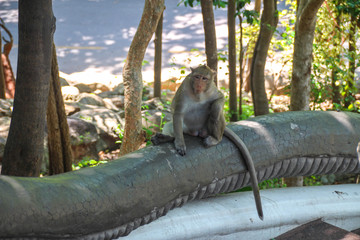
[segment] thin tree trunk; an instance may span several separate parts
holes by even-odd
[[[201,7],[203,20],[203,24],[205,36],[205,49],[207,61],[207,65],[212,69],[216,71],[217,71],[218,65],[217,50],[216,33],[214,16],[213,7],[213,1],[211,0],[201,0]],[[217,84],[217,75],[215,75],[215,79],[214,79],[216,86]]]
[[[354,94],[355,77],[356,63],[356,37],[355,39],[356,33],[356,17],[354,14],[350,14],[350,20],[349,41],[349,57],[350,55],[349,64],[349,77],[347,81],[348,90],[346,91],[345,98],[345,102],[344,106],[347,108],[353,103],[355,99]]]
[[[246,67],[247,65],[246,70],[244,73],[245,79],[244,84],[244,88],[245,92],[250,92],[251,90],[250,75],[251,71],[251,67],[253,54],[253,50],[255,50],[250,46],[253,46],[255,41],[252,40],[254,39],[250,39],[247,45],[245,55],[245,63],[243,62],[241,63],[245,65]],[[255,11],[259,14],[260,14],[261,4],[261,0],[255,0],[254,11]],[[253,32],[252,34],[254,37],[258,34],[257,32]]]
[[[39,176],[40,172],[40,165],[43,157],[46,110],[49,91],[49,80],[51,76],[51,63],[53,36],[55,28],[55,20],[52,10],[52,0],[19,0],[19,49],[16,88],[12,118],[8,137],[4,152],[2,174],[6,175],[29,176]]]
[[[163,15],[162,13],[158,23],[155,34],[155,38],[154,42],[155,46],[155,51],[154,70],[154,97],[162,98],[161,97],[161,80],[162,50],[162,39],[163,19]]]
[[[72,153],[70,141],[69,128],[67,122],[67,118],[61,91],[61,87],[60,83],[58,66],[56,52],[56,48],[53,43],[52,59],[51,74],[49,95],[47,113],[48,138],[49,154],[49,174],[52,175],[72,171]]]
[[[297,10],[295,26],[294,52],[293,57],[293,67],[291,85],[291,96],[290,111],[305,111],[310,110],[309,102],[310,100],[310,82],[312,62],[312,51],[316,21],[316,14],[324,0],[297,0]],[[284,181],[287,186],[303,186],[303,177],[295,177],[291,178],[285,178]]]
[[[161,15],[165,7],[164,4],[164,0],[146,0],[141,20],[132,42],[127,56],[126,63],[123,69],[123,77],[125,89],[125,124],[124,139],[121,146],[121,153],[122,155],[138,149],[144,140],[144,135],[142,129],[141,106],[143,86],[141,68],[142,70],[142,61],[144,57],[146,49],[152,36],[154,33]]]
[[[0,97],[1,99],[5,99],[5,76],[3,66],[2,58],[1,54],[0,57]],[[2,41],[1,30],[0,32],[0,54],[1,52],[2,46]]]
[[[239,76],[240,80],[239,95],[239,119],[242,120],[242,98],[243,80],[243,64],[242,66],[244,54],[243,49],[243,35],[242,18],[240,14],[238,15],[239,21],[240,32],[239,43],[240,48],[239,61]]]
[[[340,82],[339,84],[340,79],[338,79],[337,74],[338,74],[338,70],[337,66],[333,66],[331,74],[332,83],[331,81],[332,89],[332,103],[340,105],[341,103]],[[340,12],[338,11],[336,11],[336,21],[335,25],[336,33],[337,37],[335,38],[341,39],[341,31],[339,25],[341,20],[340,17]],[[337,53],[335,58],[340,59],[340,52],[338,52],[338,45],[339,45],[337,41],[334,41],[334,48]]]
[[[276,28],[278,21],[277,9],[276,0],[269,0],[264,2],[264,8],[261,19],[261,23],[259,36],[255,46],[251,68],[250,77],[251,89],[253,101],[254,106],[255,116],[267,114],[269,113],[269,109],[267,96],[265,86],[265,74],[264,74],[267,55],[270,44],[271,39]]]
[[[235,0],[229,0],[228,3],[228,11],[227,15],[228,23],[228,29],[229,61],[229,103],[230,117],[230,121],[236,121],[238,120],[237,103],[237,96],[236,61],[236,46],[235,42],[236,38],[235,21],[235,15],[236,9]]]
[[[293,57],[293,67],[291,85],[291,97],[290,110],[295,111],[304,111],[309,110],[310,92],[310,82],[312,62],[312,55],[315,25],[316,25],[316,14],[324,0],[299,0],[298,5],[295,26],[294,52]]]

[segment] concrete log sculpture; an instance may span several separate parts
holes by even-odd
[[[186,137],[188,149],[185,157],[175,154],[173,144],[164,144],[160,146],[151,146],[127,155],[117,160],[101,166],[44,178],[28,178],[0,176],[0,239],[110,239],[126,235],[141,225],[146,224],[164,215],[170,210],[192,200],[213,196],[219,193],[228,192],[250,185],[248,172],[237,148],[226,138],[217,146],[205,149],[199,139],[192,137]],[[258,117],[228,125],[231,129],[243,139],[253,157],[259,181],[279,177],[337,173],[360,173],[360,165],[357,155],[356,148],[360,138],[360,114],[336,112],[288,112]]]

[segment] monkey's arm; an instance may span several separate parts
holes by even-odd
[[[239,149],[244,158],[247,167],[250,175],[255,201],[258,214],[260,219],[263,220],[263,213],[260,195],[259,191],[258,182],[255,169],[251,155],[243,141],[230,129],[227,126],[224,131],[224,135],[230,139]]]
[[[183,134],[183,124],[184,114],[180,112],[174,112],[173,117],[173,121],[174,139],[175,137],[174,143],[176,151],[182,156],[184,156],[186,153],[186,147]]]

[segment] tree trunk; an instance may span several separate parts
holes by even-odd
[[[1,54],[0,59],[0,97],[1,99],[5,99],[5,78],[2,59],[2,54]],[[0,32],[0,54],[1,52],[2,46],[2,41],[1,30]]]
[[[55,28],[55,18],[52,11],[52,0],[19,0],[19,39],[18,62],[16,88],[12,118],[8,137],[4,152],[2,174],[6,175],[29,176],[39,176],[40,172],[40,166],[43,155],[46,110],[49,91],[49,80],[51,76],[51,62],[53,35]]]
[[[236,37],[235,20],[235,15],[236,9],[235,0],[229,0],[228,3],[228,11],[227,15],[228,21],[228,31],[229,65],[229,103],[230,117],[230,121],[236,121],[238,120],[237,109],[237,96],[236,61],[236,46],[235,41]]]
[[[250,78],[251,68],[253,53],[253,49],[251,46],[255,45],[253,39],[250,39],[247,45],[245,55],[245,62],[242,62],[243,65],[246,66],[244,74],[245,78],[244,84],[244,88],[245,92],[249,92],[251,91],[251,87]],[[255,0],[255,2],[254,11],[255,11],[259,14],[260,14],[261,4],[261,0]],[[253,32],[252,35],[255,37],[257,34],[257,32]]]
[[[162,50],[162,39],[163,19],[163,14],[161,14],[161,16],[157,25],[155,36],[154,45],[155,43],[154,72],[154,97],[162,98],[161,97],[161,80]]]
[[[161,15],[165,7],[164,4],[164,0],[146,0],[141,20],[132,42],[127,56],[126,63],[123,69],[123,78],[125,89],[125,124],[124,139],[121,148],[121,154],[125,154],[137,150],[144,140],[144,135],[142,129],[141,108],[142,94],[143,88],[141,68],[146,49],[151,38],[154,33]]]
[[[302,111],[309,110],[310,92],[310,82],[312,62],[312,55],[315,25],[316,25],[316,14],[324,0],[298,0],[298,5],[295,26],[294,52],[293,57],[293,67],[291,85],[291,97],[290,110],[295,111]]]
[[[312,52],[316,19],[316,14],[324,0],[298,0],[297,5],[297,12],[295,26],[294,52],[293,57],[293,68],[291,84],[291,96],[290,111],[305,111],[310,110],[309,104],[310,98],[310,83],[312,60]],[[295,177],[291,178],[285,178],[284,181],[288,186],[303,186],[303,177]]]
[[[244,54],[243,47],[243,33],[242,18],[240,14],[238,15],[239,21],[239,26],[240,30],[239,43],[240,48],[239,61],[239,77],[240,81],[239,94],[239,119],[242,120],[242,98],[243,80],[243,64],[242,66]]]
[[[217,50],[216,33],[214,16],[213,7],[213,1],[211,0],[201,0],[201,7],[203,20],[203,24],[205,36],[205,49],[207,61],[207,65],[212,69],[216,71],[217,71],[218,65]],[[216,85],[217,85],[217,73],[214,80]]]
[[[341,103],[340,83],[340,79],[338,79],[338,69],[335,65],[335,62],[333,62],[333,67],[331,72],[331,76],[332,96],[332,101],[333,105],[336,104],[340,105]],[[336,18],[335,29],[336,33],[334,33],[338,36],[333,36],[336,38],[341,39],[341,31],[339,25],[341,21],[340,17],[340,13],[337,9],[336,12]],[[338,49],[339,45],[337,41],[334,41],[334,48],[336,52],[336,54],[335,59],[339,59],[341,58],[340,53],[337,49]]]
[[[356,60],[356,20],[357,20],[355,15],[354,14],[350,14],[350,20],[349,41],[349,46],[348,50],[349,54],[349,77],[347,81],[348,90],[346,91],[344,105],[347,108],[353,103],[355,99],[354,95],[356,92],[356,88],[354,91],[355,81]]]
[[[49,155],[49,174],[52,175],[72,171],[72,153],[70,141],[69,128],[67,122],[67,118],[64,105],[61,89],[55,44],[53,44],[52,57],[50,86],[48,103],[47,114],[48,139]]]
[[[276,28],[278,21],[278,16],[277,11],[276,0],[264,1],[264,8],[261,19],[261,23],[259,36],[255,46],[251,68],[250,77],[251,89],[253,101],[254,106],[255,116],[267,114],[269,113],[269,109],[267,96],[265,88],[265,78],[264,74],[267,55],[271,39]]]

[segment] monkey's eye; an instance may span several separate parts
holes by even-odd
[[[197,79],[201,79],[201,76],[199,75],[195,75],[196,80]]]
[[[203,81],[207,81],[209,79],[207,77],[203,77]]]

